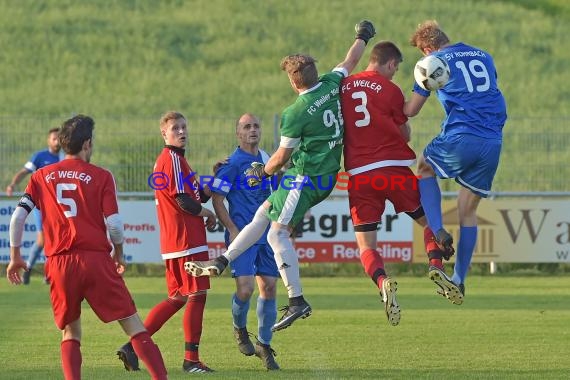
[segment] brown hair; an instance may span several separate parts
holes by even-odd
[[[94,127],[94,121],[91,117],[83,115],[78,115],[65,121],[59,131],[58,139],[62,148],[66,154],[75,155],[79,153],[82,149],[85,141],[92,139],[92,135]]]
[[[52,134],[53,133],[59,133],[60,129],[61,128],[54,127],[56,128],[51,128],[48,132],[48,136]]]
[[[429,48],[433,50],[438,50],[450,41],[447,35],[442,30],[439,24],[434,20],[428,20],[418,25],[416,30],[410,39],[410,44],[418,48],[423,51],[425,48]]]
[[[299,88],[307,89],[315,85],[318,81],[318,72],[315,64],[317,61],[312,57],[308,55],[298,54],[290,55],[283,58],[280,65],[281,69],[286,72],[293,83]]]
[[[376,63],[380,65],[383,65],[392,60],[397,60],[398,62],[402,62],[403,57],[401,52],[397,46],[393,42],[389,41],[381,41],[373,47],[370,55],[369,62],[372,63]]]
[[[186,119],[184,115],[179,112],[175,111],[169,111],[165,113],[165,114],[161,116],[160,121],[160,129],[162,130],[166,127],[167,123],[171,120],[184,119]]]

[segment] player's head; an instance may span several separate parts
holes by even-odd
[[[58,153],[59,152],[61,147],[59,141],[58,134],[59,136],[59,128],[53,128],[48,131],[48,133],[47,142],[49,150],[54,153]]]
[[[175,111],[168,111],[160,118],[160,126],[161,134],[166,144],[180,148],[184,148],[186,146],[188,135],[187,121],[183,114]]]
[[[311,88],[318,83],[318,72],[316,66],[316,60],[311,56],[300,54],[293,54],[295,55],[290,55],[283,58],[280,65],[281,69],[287,73],[291,84],[293,88],[299,91]]]
[[[369,68],[373,69],[389,79],[392,79],[399,67],[399,65],[403,60],[403,56],[399,48],[391,41],[381,41],[372,48],[369,60]]]
[[[236,134],[240,147],[249,146],[256,146],[259,144],[261,136],[261,124],[260,119],[256,116],[250,113],[244,113],[236,122]]]
[[[427,20],[418,25],[416,30],[410,39],[410,44],[418,48],[425,55],[438,50],[449,43],[450,41],[447,35],[443,31],[437,21],[433,20]]]
[[[89,163],[92,152],[93,133],[94,127],[94,121],[91,117],[83,115],[78,115],[65,121],[59,130],[59,141],[64,152],[68,155],[79,156]]]

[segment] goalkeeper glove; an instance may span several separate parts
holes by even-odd
[[[253,187],[258,185],[262,182],[264,178],[270,177],[271,176],[264,171],[265,165],[261,163],[257,162],[252,162],[251,167],[247,169],[245,173],[246,175],[247,182],[250,187]]]
[[[367,20],[364,20],[355,25],[356,36],[355,39],[360,39],[364,41],[366,45],[370,39],[375,36],[376,32],[374,26],[371,22]]]

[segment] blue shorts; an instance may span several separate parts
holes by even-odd
[[[41,212],[39,209],[35,208],[33,210],[34,215],[34,219],[36,226],[36,231],[39,232],[43,231],[42,225],[42,221]]]
[[[472,135],[439,135],[428,144],[423,153],[426,162],[431,165],[438,177],[443,178],[455,178],[456,182],[480,196],[485,198],[489,195],[493,180],[498,166],[502,142],[495,139],[487,139]]]
[[[280,275],[275,261],[274,254],[269,244],[255,244],[245,251],[235,260],[230,263],[232,277],[251,276],[262,276],[279,277]]]

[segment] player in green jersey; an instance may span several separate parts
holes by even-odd
[[[289,304],[282,309],[286,312],[272,328],[274,332],[289,327],[296,319],[308,317],[313,310],[303,296],[300,280],[298,257],[289,237],[294,226],[301,221],[306,211],[326,198],[333,189],[340,166],[342,152],[343,126],[339,93],[340,83],[357,65],[365,49],[366,44],[375,34],[374,25],[368,21],[363,21],[356,25],[356,39],[350,48],[343,62],[339,63],[331,72],[319,77],[314,58],[300,54],[286,56],[281,63],[281,69],[287,73],[291,86],[299,95],[295,102],[284,110],[281,119],[281,138],[279,147],[266,164],[256,163],[247,171],[248,183],[253,186],[264,185],[264,180],[277,173],[291,158],[292,166],[286,172],[277,189],[257,211],[251,223],[244,227],[222,256],[206,262],[193,261],[185,264],[186,271],[195,276],[215,276],[221,274],[228,264],[259,239],[271,223],[267,239],[274,252],[281,277],[288,291]]]

